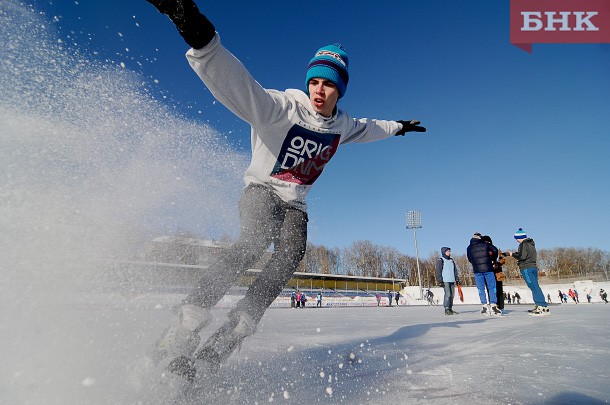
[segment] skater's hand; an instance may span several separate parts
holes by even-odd
[[[402,129],[397,132],[395,136],[401,136],[405,135],[406,132],[426,132],[426,128],[422,126],[419,125],[421,121],[417,120],[414,119],[409,121],[400,120],[396,121],[401,124],[402,124]]]
[[[167,15],[174,24],[185,41],[190,46],[195,49],[201,49],[209,43],[215,35],[215,29],[213,25],[199,10],[193,0],[145,0],[157,8],[160,13]]]
[[[184,9],[183,5],[181,1],[173,0],[145,0],[154,6],[160,13],[170,16],[178,15],[181,9],[184,15]]]

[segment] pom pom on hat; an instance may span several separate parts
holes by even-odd
[[[525,232],[522,228],[520,228],[515,232],[514,237],[517,241],[518,240],[526,239],[527,237],[526,233]]]
[[[474,233],[472,238],[477,239],[481,239],[481,235],[482,237],[481,233],[477,232],[475,233]]]
[[[341,44],[336,43],[331,45],[326,46],[319,49],[309,63],[306,76],[305,91],[309,96],[309,81],[313,78],[321,78],[329,80],[337,86],[340,99],[345,93],[349,79],[348,68],[349,61],[347,53]]]

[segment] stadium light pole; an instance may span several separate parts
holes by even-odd
[[[421,213],[418,211],[408,211],[406,215],[406,225],[407,229],[413,229],[415,246],[416,254],[416,260],[418,276],[418,281],[420,292],[420,299],[423,299],[423,292],[421,278],[421,274],[418,256],[418,248],[416,234],[416,228],[422,228],[422,224]]]

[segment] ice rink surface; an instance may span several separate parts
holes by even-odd
[[[186,395],[178,396],[177,403],[234,404],[292,403],[453,404],[530,404],[609,403],[610,350],[608,344],[608,304],[552,305],[552,317],[533,317],[526,314],[531,305],[507,306],[508,314],[501,318],[481,316],[476,305],[455,306],[460,315],[446,316],[438,306],[269,309],[260,324],[256,334],[245,340],[241,348],[214,377],[196,383]],[[158,387],[151,387],[143,374],[144,352],[171,320],[170,307],[179,302],[181,295],[160,294],[122,295],[118,294],[83,295],[69,305],[55,307],[52,316],[37,320],[35,327],[1,332],[0,341],[5,352],[0,373],[0,404],[111,404],[168,403],[175,393],[171,387],[160,396]],[[227,308],[214,309],[214,322],[201,333],[204,338],[224,321]]]

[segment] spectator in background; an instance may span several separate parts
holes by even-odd
[[[560,303],[563,303],[563,297],[564,295],[561,290],[558,290],[558,295],[560,299]]]
[[[433,292],[428,288],[426,292],[425,297],[427,299],[428,305],[434,305],[434,299],[433,301],[434,296]]]
[[[376,294],[377,306],[380,306],[381,298],[381,294],[379,293]]]
[[[392,307],[392,293],[389,289],[387,292],[388,306]]]
[[[467,258],[472,265],[476,283],[482,308],[481,313],[487,315],[493,314],[498,316],[502,313],[497,304],[496,281],[493,266],[492,257],[497,257],[498,251],[496,247],[483,241],[480,233],[475,233],[471,239],[467,251]],[[489,297],[489,306],[488,303],[488,295]]]
[[[400,292],[398,291],[396,291],[395,296],[396,306],[399,306],[399,300],[401,296]]]
[[[588,303],[591,303],[592,298],[589,292],[587,292],[586,296]]]
[[[307,298],[305,293],[301,293],[300,300],[302,309],[303,307],[304,309],[306,304]]]
[[[515,292],[513,296],[513,303],[515,303],[520,304],[520,300],[521,298],[519,294],[517,293],[519,292]]]
[[[578,303],[576,296],[573,290],[571,289],[569,289],[568,294],[570,297],[571,298],[572,298],[575,303]]]
[[[599,294],[601,299],[607,304],[608,302],[607,297],[607,293],[602,289],[601,288]]]
[[[320,290],[317,295],[316,303],[316,307],[322,307],[322,293]]]
[[[550,293],[547,293],[547,301],[550,305],[551,301],[552,303]]]
[[[448,247],[441,247],[441,257],[437,260],[436,269],[436,275],[439,285],[444,288],[444,299],[443,303],[445,311],[445,315],[456,315],[459,313],[452,310],[453,302],[455,294],[455,285],[459,283],[457,272],[457,267],[454,261],[451,257],[451,249]],[[429,297],[429,304],[431,299]]]

